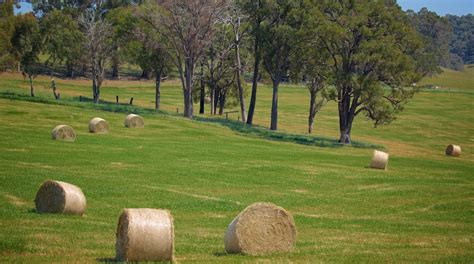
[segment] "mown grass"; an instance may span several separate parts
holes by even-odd
[[[473,94],[428,91],[418,94],[396,121],[390,126],[374,129],[362,118],[358,119],[353,131],[355,140],[385,145],[391,155],[389,170],[381,171],[368,169],[372,148],[323,147],[267,139],[265,129],[261,127],[248,131],[233,121],[225,121],[205,115],[196,121],[189,121],[171,113],[181,106],[180,89],[175,83],[165,83],[163,90],[163,105],[168,114],[142,113],[146,120],[146,129],[132,130],[122,127],[127,108],[117,112],[106,109],[89,109],[73,99],[80,95],[87,96],[90,88],[85,81],[58,81],[65,105],[26,101],[21,98],[0,98],[0,235],[0,262],[94,262],[112,260],[115,253],[115,230],[118,216],[123,208],[132,207],[166,208],[171,210],[175,219],[176,253],[177,262],[193,263],[324,262],[471,262],[474,257],[474,207],[473,152]],[[256,257],[224,254],[223,236],[228,223],[246,206],[257,201],[273,202],[293,212],[298,230],[298,241],[293,253]],[[43,214],[35,213],[33,200],[38,187],[46,179],[62,180],[80,186],[87,197],[88,209],[83,217]],[[304,87],[283,86],[280,99],[280,129],[276,137],[305,138],[307,93]],[[110,82],[102,91],[104,101],[115,101],[115,96],[132,97],[140,109],[152,107],[153,83],[123,82]],[[331,142],[331,138],[337,138],[337,121],[333,104],[328,104],[318,116],[315,135]],[[1,93],[28,94],[27,83],[13,75],[1,75],[0,88]],[[262,126],[268,125],[270,89],[263,85],[259,90],[256,122]],[[62,123],[72,126],[78,134],[75,143],[51,141],[51,129]],[[87,132],[88,119],[97,116],[107,119],[112,129],[108,135],[94,135]],[[38,97],[52,102],[52,95],[47,86],[49,79],[38,77]],[[454,158],[444,156],[444,147],[449,143],[459,143],[463,148],[462,157]]]

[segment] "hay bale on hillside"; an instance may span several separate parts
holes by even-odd
[[[169,211],[158,209],[124,209],[119,218],[116,236],[116,260],[121,262],[134,261],[169,261],[173,260],[174,248],[174,232],[173,219]]]
[[[389,154],[381,151],[375,150],[374,150],[372,159],[370,165],[371,168],[380,169],[385,170],[387,167],[388,166]]]
[[[48,180],[41,185],[36,195],[35,201],[37,213],[58,213],[82,215],[86,209],[86,199],[81,189],[74,185],[59,181]]]
[[[74,142],[76,137],[76,133],[75,133],[74,129],[69,126],[65,125],[59,125],[55,127],[52,132],[52,139],[57,140],[65,141],[69,141]]]
[[[296,241],[296,227],[292,215],[284,209],[271,203],[254,203],[245,209],[232,221],[228,227],[224,238],[225,250],[229,253],[242,253],[250,255],[258,255],[275,252],[285,252],[289,251],[293,248]]]
[[[92,118],[89,123],[89,131],[92,133],[100,133],[100,134],[104,133],[108,133],[109,129],[109,125],[107,121],[101,118],[98,117]]]
[[[456,145],[453,145],[451,144],[447,146],[446,151],[445,150],[446,155],[451,156],[459,157],[461,154],[462,150],[460,146]]]
[[[143,117],[140,116],[135,114],[131,114],[127,116],[125,120],[125,126],[129,128],[144,128],[144,121]]]

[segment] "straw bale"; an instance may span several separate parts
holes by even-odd
[[[55,127],[52,132],[52,139],[57,140],[65,141],[69,141],[74,142],[76,137],[76,133],[75,133],[74,129],[69,126],[65,125],[59,125]]]
[[[371,168],[380,169],[385,170],[387,167],[388,166],[389,154],[381,151],[375,150],[374,150],[372,159],[370,165]]]
[[[172,261],[174,252],[174,232],[173,219],[169,211],[160,209],[153,209],[142,208],[138,209],[124,209],[119,218],[116,236],[116,260],[121,262],[134,261]]]
[[[98,134],[108,133],[109,129],[109,125],[107,121],[101,118],[97,117],[94,118],[89,121],[89,131],[92,133],[100,133]]]
[[[254,203],[242,211],[229,225],[224,238],[225,250],[229,253],[242,253],[250,255],[260,255],[275,252],[288,252],[293,248],[296,241],[296,227],[292,215],[284,209],[271,203]]]
[[[135,114],[131,114],[127,116],[125,120],[125,126],[129,128],[144,128],[144,121],[143,117],[140,116]]]
[[[35,201],[37,213],[57,213],[70,214],[83,215],[86,209],[86,199],[81,189],[74,185],[59,181],[48,180],[41,185],[36,195]]]
[[[461,154],[462,150],[460,146],[451,144],[447,146],[446,151],[445,150],[446,155],[451,156],[459,157]]]

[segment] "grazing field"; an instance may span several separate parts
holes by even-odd
[[[50,104],[53,99],[47,76],[36,78],[37,96],[45,99],[43,103],[6,99],[13,94],[29,94],[28,82],[14,74],[0,74],[0,262],[111,262],[115,255],[115,235],[118,218],[123,208],[165,208],[171,210],[175,221],[175,256],[178,263],[281,262],[471,262],[474,258],[474,135],[474,83],[471,67],[463,73],[446,73],[424,82],[441,86],[439,90],[422,90],[406,107],[405,111],[389,126],[374,129],[361,115],[356,122],[352,139],[364,143],[361,148],[336,146],[322,147],[266,139],[258,134],[239,131],[235,122],[209,122],[213,119],[187,120],[173,113],[182,108],[182,97],[178,82],[165,82],[162,93],[162,105],[165,113],[144,112],[145,129],[128,129],[123,126],[127,113],[104,111],[77,106],[74,98],[80,95],[91,97],[90,82],[85,80],[56,80],[62,97],[71,106]],[[294,215],[298,233],[296,248],[292,253],[257,257],[225,254],[223,239],[228,223],[246,206],[258,201],[272,202],[285,208]],[[87,210],[83,217],[35,213],[33,200],[40,184],[48,179],[64,181],[81,187],[87,199]],[[282,131],[295,134],[304,134],[306,130],[308,93],[305,87],[285,86],[281,89],[279,125]],[[134,104],[147,108],[153,107],[153,82],[125,81],[107,81],[102,92],[102,99],[114,102],[117,95],[123,100],[134,97]],[[335,103],[329,103],[316,118],[314,135],[332,138],[338,138]],[[269,123],[271,89],[262,85],[258,92],[256,124],[267,127]],[[383,145],[391,155],[387,172],[368,168],[373,149],[368,143]],[[67,124],[75,129],[77,136],[75,143],[51,141],[51,130],[58,124]],[[106,119],[110,125],[110,133],[103,135],[89,134],[87,121],[96,116]],[[448,144],[458,144],[464,149],[460,158],[446,157],[443,151]]]

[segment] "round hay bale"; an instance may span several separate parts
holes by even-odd
[[[381,151],[375,150],[374,150],[372,159],[370,165],[371,168],[380,169],[385,170],[387,167],[388,166],[389,154]]]
[[[446,155],[451,156],[459,157],[461,154],[462,150],[460,146],[456,145],[453,145],[451,144],[447,146],[446,151],[445,150]]]
[[[89,131],[92,133],[108,133],[109,129],[109,125],[107,121],[101,118],[97,117],[94,118],[89,121]]]
[[[134,261],[172,261],[174,252],[174,232],[173,219],[169,211],[160,209],[124,209],[119,218],[116,236],[116,260],[121,262]]]
[[[52,132],[52,139],[54,140],[69,141],[74,142],[76,137],[76,133],[75,133],[74,129],[69,126],[65,125],[59,125],[55,127]]]
[[[144,121],[143,117],[140,116],[135,114],[131,114],[127,116],[125,120],[125,127],[132,128],[144,128]]]
[[[36,195],[35,201],[37,213],[57,213],[70,214],[83,215],[86,209],[86,199],[81,189],[74,185],[59,181],[48,180],[41,185]]]
[[[292,215],[284,209],[271,203],[254,203],[242,211],[229,225],[225,234],[224,241],[226,253],[242,253],[250,255],[258,255],[275,252],[288,252],[293,248],[296,241],[296,227]]]

